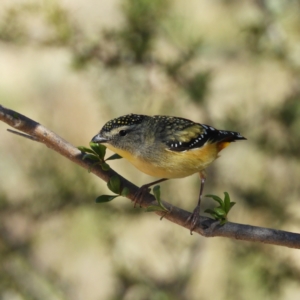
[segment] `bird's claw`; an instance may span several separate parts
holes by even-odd
[[[197,205],[192,214],[190,214],[190,215],[187,219],[185,223],[186,224],[190,223],[191,224],[190,229],[190,233],[192,236],[192,233],[196,227],[200,219],[200,205]]]
[[[151,189],[146,185],[143,186],[142,185],[136,193],[135,192],[134,199],[134,208],[135,208],[137,203],[142,207],[141,205],[142,199],[145,194],[149,193]]]

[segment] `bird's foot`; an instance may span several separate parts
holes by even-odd
[[[141,186],[135,194],[134,197],[134,207],[135,209],[137,202],[140,206],[141,208],[141,203],[144,196],[145,195],[150,192],[151,188],[150,190],[149,185],[146,184],[146,185]]]
[[[190,223],[191,224],[190,229],[190,233],[192,236],[192,233],[197,225],[200,219],[200,205],[197,205],[193,212],[187,219],[185,223],[186,224]]]
[[[149,193],[151,189],[148,187],[150,187],[156,184],[168,180],[165,178],[163,178],[158,180],[144,185],[140,187],[138,191],[136,193],[134,197],[134,207],[136,207],[136,204],[139,203],[141,208],[142,197]]]

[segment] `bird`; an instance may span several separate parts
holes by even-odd
[[[200,219],[200,206],[204,187],[206,179],[206,174],[205,170],[213,161],[219,157],[219,152],[226,147],[232,142],[239,140],[247,140],[239,132],[223,130],[219,130],[209,125],[194,122],[188,119],[174,116],[156,115],[152,116],[140,114],[128,114],[108,121],[97,134],[90,140],[95,143],[100,143],[127,160],[141,172],[160,179],[142,186],[139,190],[135,199],[135,204],[140,196],[153,185],[169,179],[182,178],[198,173],[200,177],[200,190],[197,205],[186,222],[190,224],[190,233],[192,234]]]

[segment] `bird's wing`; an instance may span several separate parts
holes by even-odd
[[[246,139],[237,132],[221,130],[217,130],[217,129],[211,126],[203,124],[194,123],[192,124],[187,124],[187,126],[183,128],[178,129],[174,128],[173,132],[166,136],[165,143],[168,150],[180,152],[200,148],[209,143],[210,144],[216,143],[217,144],[229,143],[238,140]]]

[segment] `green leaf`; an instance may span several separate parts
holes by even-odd
[[[203,212],[211,214],[215,214],[214,210],[211,209],[207,209]]]
[[[120,179],[117,175],[113,175],[115,176],[112,176],[107,184],[108,188],[113,192],[117,194],[120,194]]]
[[[84,160],[89,159],[95,161],[99,161],[99,157],[95,156],[97,155],[91,154],[84,154],[82,159]]]
[[[102,195],[98,197],[97,197],[95,201],[97,203],[103,203],[112,201],[114,199],[120,195]]]
[[[153,188],[153,193],[158,203],[158,205],[148,206],[151,207],[149,211],[147,206],[146,212],[147,210],[147,212],[152,211],[158,211],[156,210],[162,211],[169,212],[169,211],[163,204],[160,197],[160,187],[161,186],[157,185]]]
[[[223,219],[222,217],[218,216],[218,214],[214,213],[210,215],[212,215],[212,216],[215,220],[219,220],[219,221]]]
[[[101,159],[105,159],[104,158],[106,151],[106,147],[104,145],[97,143],[90,142],[90,146],[94,151],[95,152],[96,152]]]
[[[230,210],[230,202],[231,204],[230,199],[230,197],[228,193],[226,192],[224,192],[225,197],[224,198],[224,209],[227,214]]]
[[[156,199],[159,203],[161,203],[160,194],[160,187],[161,186],[158,185],[154,186],[153,191],[153,193]]]
[[[214,219],[219,220],[220,218],[212,209],[209,209],[205,210],[205,212],[210,214]]]
[[[221,217],[226,217],[226,212],[221,208],[218,207],[213,209],[216,214]]]
[[[77,149],[78,149],[82,152],[91,153],[91,154],[95,154],[95,152],[89,148],[82,146],[78,146]]]
[[[231,203],[229,194],[226,192],[224,192],[224,199],[223,201],[220,197],[213,195],[208,195],[205,197],[209,197],[213,199],[219,203],[221,205],[220,206],[210,209],[205,210],[206,213],[208,213],[214,218],[219,221],[220,221],[220,224],[223,225],[227,222],[227,216],[232,207],[235,205],[235,202],[232,202]]]
[[[102,163],[101,166],[101,167],[103,171],[107,171],[110,170],[110,166],[106,163]]]
[[[109,160],[114,160],[124,158],[118,154],[115,154],[106,159],[106,161]]]
[[[223,205],[223,200],[219,197],[215,195],[207,195],[204,197],[207,197],[211,198],[219,203],[222,208],[224,204]]]
[[[127,187],[124,187],[121,193],[122,196],[127,197],[130,191],[129,190]]]

